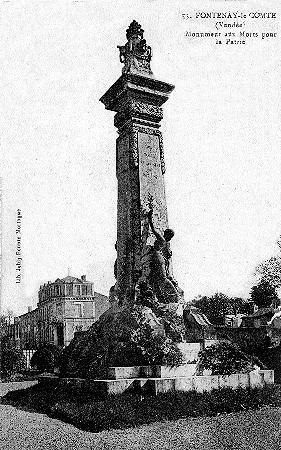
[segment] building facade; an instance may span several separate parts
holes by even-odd
[[[110,305],[107,297],[94,291],[94,283],[87,280],[85,274],[79,278],[70,276],[50,282],[41,285],[38,294],[38,300],[37,309],[31,310],[30,306],[27,313],[15,318],[15,338],[21,348],[30,349],[38,348],[39,345],[49,343],[59,346],[67,346],[73,338],[76,331],[85,331],[108,309]]]

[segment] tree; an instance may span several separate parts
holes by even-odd
[[[5,313],[5,314],[7,321],[8,325],[11,325],[12,322],[14,317],[14,312],[10,309],[8,307]]]
[[[7,308],[6,310],[1,312],[0,317],[0,322],[3,323],[5,322],[6,323],[10,325],[12,322],[13,316],[14,318],[14,313],[11,309]]]
[[[228,314],[235,314],[233,315],[242,314],[249,314],[251,310],[251,304],[247,301],[239,297],[231,297],[229,298],[230,302],[230,310],[233,311]]]
[[[277,306],[279,303],[279,299],[275,289],[270,282],[264,279],[261,279],[258,284],[252,287],[251,292],[250,294],[253,301],[258,307],[259,308],[265,307],[269,307],[272,305]]]
[[[246,301],[241,298],[237,297],[232,298],[222,293],[216,293],[210,297],[204,296],[194,299],[192,303],[197,308],[204,314],[205,314],[211,323],[215,325],[223,325],[225,322],[225,316],[228,314],[246,313],[248,304]]]
[[[22,372],[26,369],[26,360],[23,353],[20,349],[16,348],[13,342],[6,336],[1,338],[1,378],[7,378],[14,374]]]
[[[1,334],[2,336],[7,333],[8,329],[12,322],[14,315],[13,311],[9,309],[8,309],[5,311],[0,313],[0,328]]]
[[[269,283],[270,285],[276,289],[281,287],[281,256],[274,256],[269,259],[264,261],[257,266],[255,270],[255,275],[260,281],[263,280]]]

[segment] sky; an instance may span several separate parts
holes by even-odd
[[[276,241],[281,233],[280,76],[280,5],[278,0],[243,1],[201,0],[192,1],[122,0],[116,2],[89,0],[73,1],[67,0],[15,1],[0,1],[0,33],[1,37],[0,62],[1,98],[0,175],[2,179],[2,308],[10,307],[17,314],[25,313],[29,305],[36,306],[38,289],[41,283],[71,274],[78,277],[84,274],[94,282],[96,291],[107,294],[114,281],[113,268],[115,257],[117,190],[115,171],[115,142],[117,134],[113,124],[114,112],[106,111],[99,99],[121,74],[117,45],[125,45],[126,29],[132,20],[137,20],[145,31],[144,35],[153,52],[152,69],[156,78],[175,85],[175,89],[165,105],[162,126],[166,165],[165,178],[169,223],[176,233],[172,243],[174,273],[187,298],[219,292],[247,298],[254,281],[253,271],[257,264],[278,252]],[[213,19],[194,18],[196,11],[238,11],[248,13],[252,11],[276,11],[277,20],[246,19],[245,31],[277,31],[277,38],[249,39],[245,45],[216,45],[214,39],[193,39],[185,36],[186,31],[197,32],[215,31]],[[16,216],[18,208],[21,212],[21,239],[22,275],[21,283],[16,283]],[[182,19],[182,13],[190,13],[193,19]]]

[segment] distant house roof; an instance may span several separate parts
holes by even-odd
[[[201,326],[208,327],[212,326],[211,322],[208,319],[205,314],[203,314],[198,308],[191,306],[193,307],[187,307],[184,311],[195,320],[197,324]]]
[[[191,311],[190,313],[198,324],[202,326],[203,326],[207,327],[212,325],[208,319],[203,313],[195,312]]]
[[[72,283],[94,283],[88,280],[83,280],[79,278],[71,276],[67,276],[67,277],[60,279],[59,278],[55,280],[55,282]]]
[[[268,308],[261,308],[256,311],[256,312],[251,315],[245,316],[243,317],[252,318],[257,318],[268,315],[272,314],[272,315],[274,314],[274,310],[270,307],[266,307]]]
[[[261,308],[251,315],[245,316],[242,317],[241,327],[248,327],[265,326],[272,317],[274,314],[274,309],[270,307],[266,307],[268,308]]]

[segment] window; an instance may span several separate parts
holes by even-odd
[[[82,305],[81,303],[76,303],[74,304],[75,308],[75,317],[82,317],[83,314]]]
[[[66,286],[66,295],[71,295],[72,293],[72,285],[68,284]]]
[[[87,295],[87,285],[82,285],[82,295]]]
[[[80,295],[80,285],[76,285],[76,289],[77,295]]]

